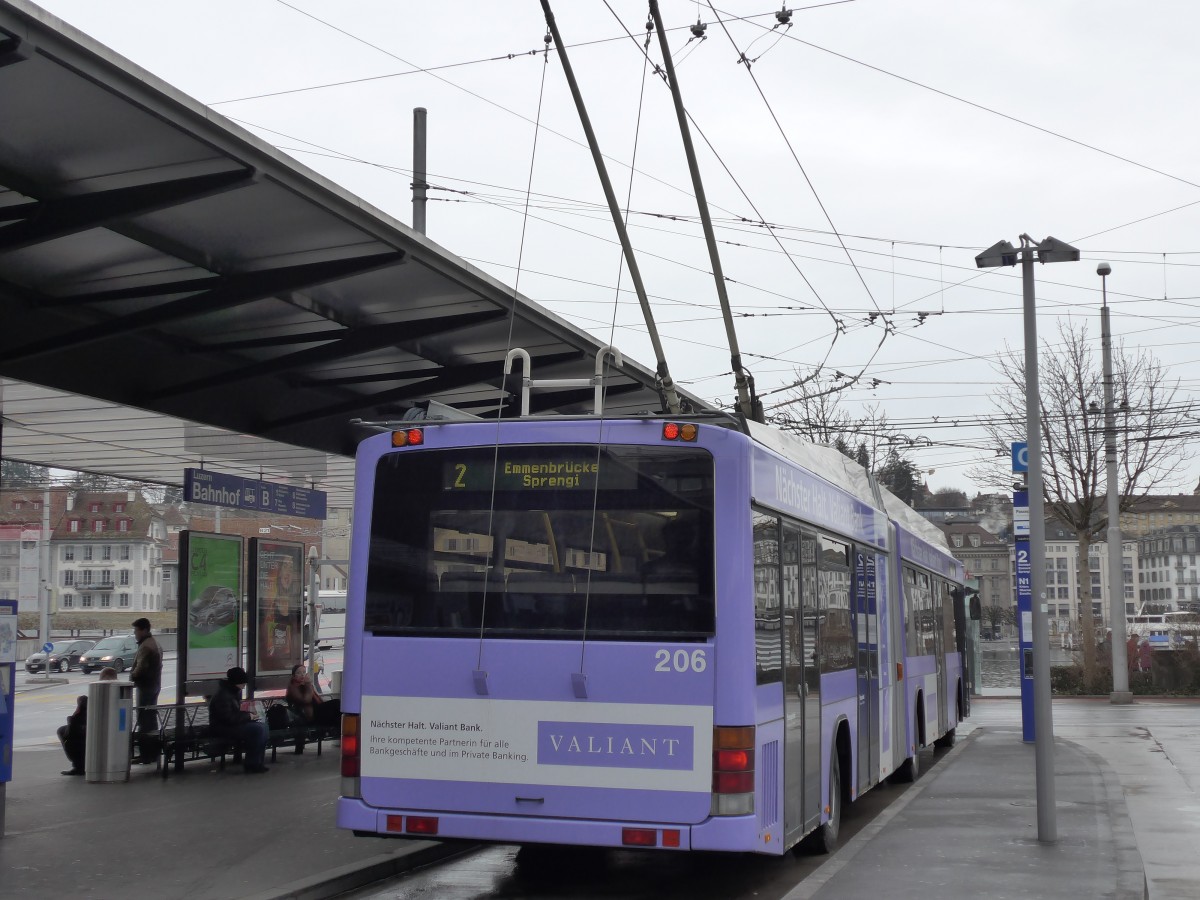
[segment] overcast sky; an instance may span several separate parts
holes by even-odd
[[[1020,269],[975,270],[974,255],[1000,239],[1057,237],[1081,248],[1082,262],[1037,267],[1039,337],[1054,342],[1060,318],[1085,319],[1099,349],[1100,261],[1107,261],[1114,337],[1129,349],[1151,348],[1180,382],[1182,399],[1195,398],[1200,278],[1200,153],[1194,85],[1200,84],[1200,4],[1189,2],[868,0],[793,6],[789,28],[776,28],[779,5],[749,0],[660,0],[714,218],[741,351],[769,408],[788,397],[783,388],[820,367],[820,384],[834,386],[839,372],[861,378],[841,396],[848,412],[873,402],[922,447],[912,453],[933,488],[977,489],[967,469],[992,455],[975,420],[992,413],[996,356],[1023,343]],[[546,26],[538,0],[403,2],[44,0],[44,8],[405,223],[411,223],[412,108],[428,109],[429,237],[648,366],[654,359],[636,300],[622,271],[619,246],[558,58],[541,53]],[[631,234],[674,378],[703,397],[728,403],[734,396],[728,348],[669,91],[644,62],[647,4],[622,0],[560,0],[552,4],[621,203],[629,205]],[[1194,462],[1179,467],[1176,489],[1191,492],[1200,470]],[[692,38],[696,22],[707,23],[704,41]]]

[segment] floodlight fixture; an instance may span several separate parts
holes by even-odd
[[[1041,263],[1068,262],[1080,261],[1080,251],[1066,243],[1049,236],[1037,244],[1038,258]]]
[[[1018,260],[1018,251],[1008,240],[1002,240],[975,257],[977,268],[1005,266],[1015,266]]]

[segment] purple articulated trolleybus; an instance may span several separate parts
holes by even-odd
[[[842,455],[736,416],[718,413],[621,418],[572,417],[402,422],[359,445],[343,686],[342,784],[337,824],[364,835],[780,854],[806,837],[820,851],[836,846],[842,806],[885,778],[915,779],[923,745],[949,746],[967,709],[963,664],[962,572],[939,532]]]

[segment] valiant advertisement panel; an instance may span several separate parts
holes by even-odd
[[[369,777],[663,790],[704,793],[711,790],[713,710],[711,706],[395,697],[367,695],[362,698],[362,776]]]

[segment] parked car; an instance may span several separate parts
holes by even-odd
[[[91,640],[55,641],[49,654],[49,669],[64,673],[80,665],[81,656],[96,643]],[[25,670],[30,673],[45,671],[47,663],[47,654],[43,651],[39,651],[28,656],[25,661]]]
[[[137,643],[135,637],[131,634],[124,636],[116,636],[103,639],[97,643],[80,658],[80,667],[84,674],[106,667],[111,667],[121,672],[132,665],[137,651]]]
[[[237,620],[239,609],[238,602],[232,590],[227,587],[213,585],[206,588],[189,606],[189,620],[191,627],[201,633],[210,633]]]

